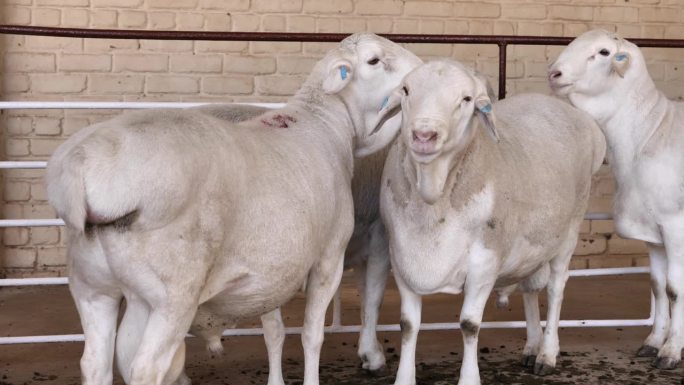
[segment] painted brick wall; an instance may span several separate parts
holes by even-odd
[[[449,34],[496,34],[550,36],[574,36],[590,28],[601,27],[621,33],[625,37],[660,38],[684,38],[684,11],[679,0],[592,0],[576,1],[527,0],[469,1],[354,0],[0,0],[0,22],[11,24],[95,28],[234,31],[355,32]],[[296,90],[314,63],[331,45],[327,44],[297,43],[98,40],[10,36],[0,36],[0,96],[1,100],[140,101],[283,101]],[[11,110],[0,114],[1,157],[12,160],[45,160],[64,139],[86,125],[106,119],[120,111],[48,110]],[[2,231],[0,274],[15,276],[64,274],[65,231],[57,228],[15,228]],[[584,222],[573,267],[629,266],[646,264],[644,244],[614,236],[612,221]],[[2,172],[3,218],[43,218],[55,216],[47,204],[42,170],[9,170]],[[509,48],[508,94],[532,91],[548,93],[545,79],[547,63],[563,48],[513,46]],[[489,75],[496,86],[498,48],[494,46],[410,44],[406,46],[424,58],[446,56],[467,62]],[[684,99],[684,50],[646,49],[649,68],[661,89],[672,98]],[[590,211],[610,211],[614,185],[607,165],[596,178]]]

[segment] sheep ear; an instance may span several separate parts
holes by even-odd
[[[329,67],[327,75],[323,82],[322,89],[327,94],[335,94],[341,91],[350,81],[353,75],[351,62],[344,60],[338,60]]]
[[[488,132],[497,143],[500,139],[498,132],[496,128],[496,123],[492,105],[489,97],[481,96],[475,102],[475,112],[482,125],[486,128]]]
[[[370,155],[384,148],[395,139],[401,128],[401,121],[399,120],[388,122],[401,111],[401,94],[396,89],[390,96],[386,98],[375,120],[374,124],[368,124],[369,127],[373,127],[372,131],[366,137],[357,139],[357,147],[354,154],[355,157],[360,158]]]
[[[371,131],[369,135],[373,135],[377,133],[383,126],[386,122],[397,114],[401,111],[401,95],[399,90],[396,90],[385,99],[381,108],[378,114],[377,120],[372,131]]]
[[[621,52],[617,52],[614,56],[612,61],[613,69],[617,72],[620,77],[623,77],[630,66],[631,58],[630,54],[626,52],[622,51]]]
[[[480,82],[485,85],[487,95],[490,99],[491,100],[498,100],[498,96],[495,92],[489,81],[489,80],[485,75],[478,71],[474,69],[473,70],[473,76]]]

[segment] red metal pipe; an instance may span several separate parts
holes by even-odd
[[[297,33],[275,32],[221,32],[199,31],[171,31],[125,30],[91,29],[8,25],[0,25],[0,34],[33,35],[82,38],[173,40],[203,40],[226,41],[289,41],[312,42],[338,42],[349,34],[335,33]],[[466,35],[429,35],[407,34],[380,34],[398,43],[474,44],[491,44],[550,45],[566,45],[574,38],[568,37],[512,36]],[[642,47],[684,48],[684,39],[646,39],[630,38],[629,40]]]
[[[498,99],[500,100],[506,98],[506,89],[507,67],[507,45],[504,43],[499,43],[499,61],[498,94]]]
[[[9,25],[0,25],[0,34],[32,35],[58,37],[81,38],[132,39],[157,40],[193,40],[216,41],[281,41],[314,42],[339,42],[349,34],[313,33],[257,32],[220,32],[198,31],[164,31],[91,29]],[[522,45],[565,45],[572,41],[571,37],[506,36],[470,35],[429,35],[407,34],[380,34],[397,43],[470,44],[495,44],[499,46],[499,98],[504,99],[506,91],[506,47],[511,44]],[[642,47],[677,48],[684,48],[684,39],[630,39],[630,41]]]

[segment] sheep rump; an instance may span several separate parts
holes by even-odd
[[[188,383],[182,372],[185,350],[184,339],[199,305],[207,305],[227,323],[247,317],[262,316],[271,366],[269,384],[283,384],[279,359],[283,335],[276,310],[307,282],[307,301],[303,337],[306,359],[304,384],[318,384],[318,359],[323,338],[324,313],[341,277],[344,251],[354,228],[351,186],[354,152],[370,153],[385,146],[392,138],[367,138],[366,123],[375,117],[385,95],[419,59],[399,46],[372,34],[355,34],[319,61],[304,85],[287,106],[237,124],[227,124],[228,117],[218,110],[146,111],[131,113],[81,130],[59,148],[49,162],[47,174],[50,201],[69,228],[70,288],[80,314],[87,341],[81,363],[84,383],[111,383],[114,350],[124,382],[136,385]],[[125,296],[128,306],[117,332],[118,302]]]

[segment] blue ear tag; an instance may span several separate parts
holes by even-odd
[[[389,96],[388,96],[386,97],[385,97],[381,106],[381,110],[387,106],[389,100]]]
[[[341,79],[344,80],[346,79],[348,75],[348,71],[347,67],[343,66],[340,69],[340,71]]]
[[[490,113],[492,111],[492,107],[491,104],[488,104],[479,109],[483,113]]]
[[[617,54],[615,58],[616,60],[617,61],[622,61],[626,59],[627,57],[626,55],[622,54],[618,55]]]

